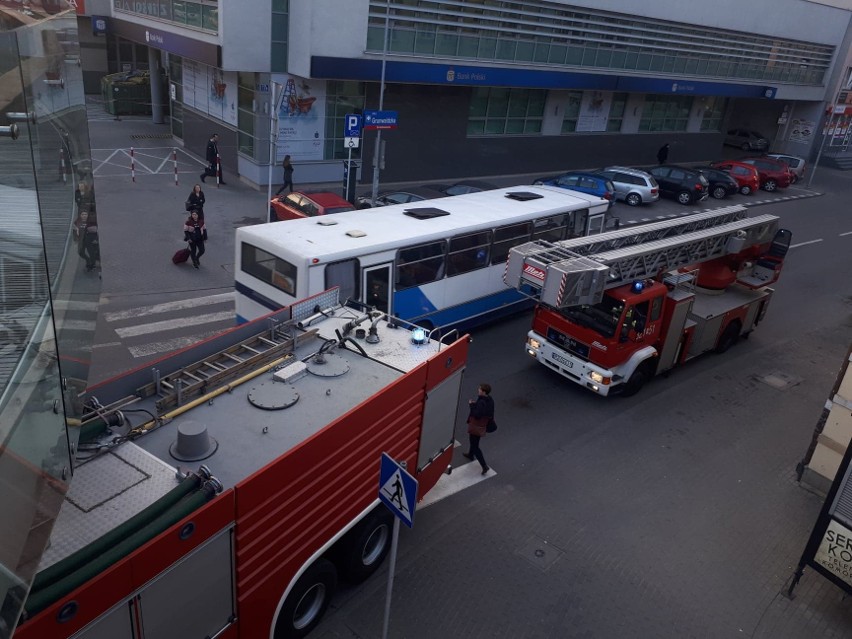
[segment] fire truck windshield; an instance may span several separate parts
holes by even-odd
[[[583,305],[562,309],[561,314],[570,321],[580,326],[594,330],[607,339],[615,336],[624,308],[624,302],[604,294],[602,301],[594,305]]]

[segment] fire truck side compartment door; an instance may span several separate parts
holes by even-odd
[[[667,304],[672,306],[668,323],[668,329],[665,333],[665,340],[661,346],[657,371],[662,372],[674,367],[679,357],[682,334],[691,309],[694,297],[693,295],[681,289],[675,289],[668,294]]]
[[[77,634],[73,635],[72,639],[134,639],[134,633],[131,620],[133,614],[131,608],[132,602],[122,601],[121,604],[104,614]]]
[[[418,453],[417,466],[418,472],[428,465],[438,454],[454,444],[454,433],[459,401],[461,384],[464,368],[460,368],[428,392],[425,404],[422,434]]]

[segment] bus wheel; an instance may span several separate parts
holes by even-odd
[[[731,348],[736,342],[738,340],[741,329],[741,324],[739,320],[734,320],[728,324],[721,336],[716,347],[715,351],[720,354],[725,352]]]
[[[639,392],[652,375],[651,367],[649,363],[646,362],[639,365],[634,371],[627,382],[625,384],[622,392],[622,396],[627,397],[632,396]]]
[[[388,509],[383,506],[379,506],[369,514],[343,538],[339,566],[342,578],[352,583],[360,583],[366,579],[375,572],[384,560],[390,548],[393,520],[393,516]]]
[[[319,557],[299,578],[288,596],[276,621],[274,639],[290,639],[304,637],[318,624],[328,606],[336,585],[336,569],[330,561]]]

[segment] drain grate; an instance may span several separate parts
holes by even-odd
[[[130,138],[134,140],[153,139],[171,139],[172,135],[169,133],[165,133],[163,134],[141,134],[131,135]]]
[[[527,560],[544,572],[563,555],[564,551],[556,547],[544,540],[534,536],[527,540],[524,545],[515,551],[515,554],[519,555]]]

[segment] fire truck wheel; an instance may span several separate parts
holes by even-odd
[[[343,540],[339,566],[342,578],[351,583],[360,583],[366,579],[375,572],[384,560],[390,548],[392,532],[393,516],[384,506],[380,506],[368,515],[357,525],[351,530]]]
[[[326,559],[318,558],[300,577],[289,594],[276,621],[274,639],[287,639],[304,637],[317,625],[327,608],[336,585],[337,575],[334,565]]]
[[[629,379],[625,384],[622,392],[622,396],[627,397],[634,395],[639,392],[652,375],[651,366],[647,361],[637,367],[632,374]]]
[[[715,350],[718,353],[723,353],[730,349],[735,344],[739,337],[741,329],[741,324],[739,320],[734,320],[728,324],[721,336]]]

